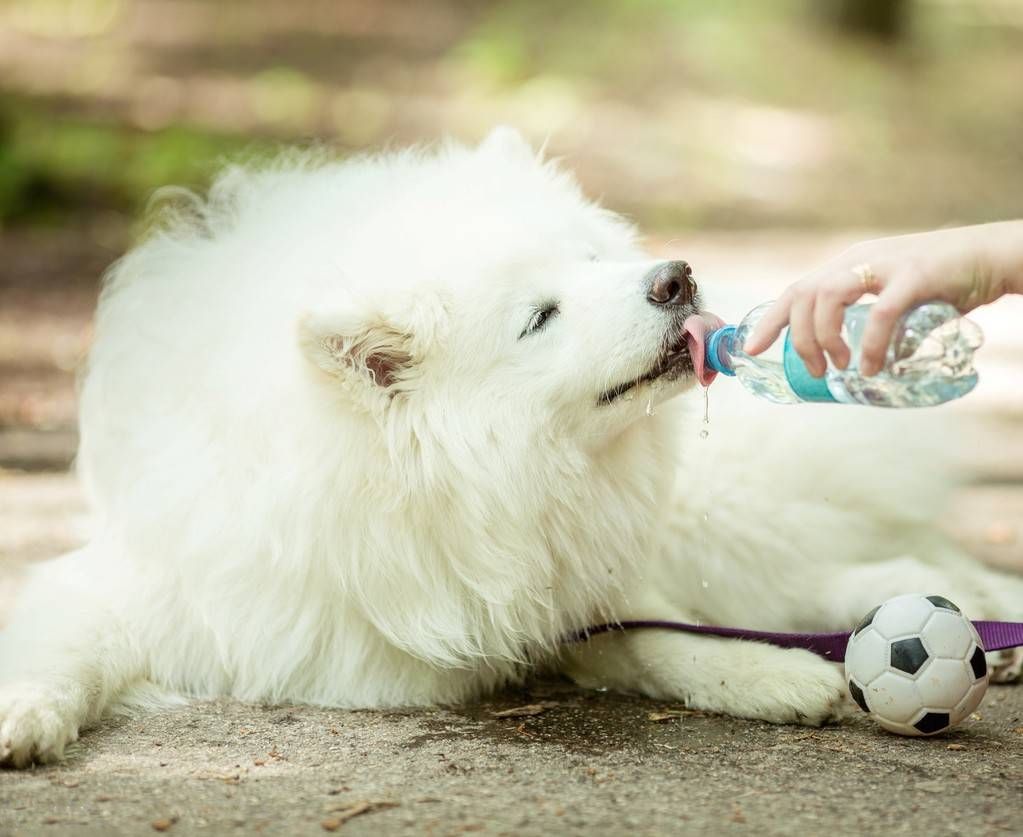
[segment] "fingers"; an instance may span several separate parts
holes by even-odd
[[[841,337],[841,333],[846,305],[845,296],[823,290],[818,296],[814,309],[814,330],[818,344],[830,357],[835,366],[844,370],[849,363],[850,355],[849,349]]]
[[[921,289],[916,281],[904,277],[890,282],[880,295],[877,301],[871,308],[863,336],[860,363],[860,372],[868,377],[878,373],[885,362],[888,348],[896,322],[907,310],[927,296]]]
[[[789,321],[789,313],[793,296],[791,289],[784,293],[764,315],[743,346],[744,351],[750,355],[756,355],[761,353],[769,347],[778,337]]]
[[[822,377],[827,369],[824,354],[817,340],[815,331],[814,322],[815,297],[811,293],[795,299],[790,314],[791,341],[793,347],[803,360],[811,374],[815,377]]]

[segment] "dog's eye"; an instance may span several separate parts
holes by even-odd
[[[525,328],[519,336],[519,339],[536,332],[540,330],[553,318],[560,312],[556,303],[548,303],[535,309]]]

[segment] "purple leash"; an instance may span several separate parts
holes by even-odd
[[[578,642],[603,633],[644,628],[653,628],[736,639],[769,643],[784,648],[800,648],[808,650],[834,662],[844,662],[847,644],[851,635],[851,631],[824,633],[796,633],[774,632],[656,620],[627,620],[622,622],[607,623],[590,627],[568,637],[567,641]],[[973,624],[981,638],[985,652],[990,652],[1023,646],[1023,623],[992,621],[974,621]]]

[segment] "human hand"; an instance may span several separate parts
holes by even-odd
[[[883,238],[858,243],[789,287],[762,318],[743,348],[753,356],[770,346],[787,324],[791,326],[792,344],[814,376],[821,377],[826,369],[825,351],[835,366],[845,370],[850,360],[850,351],[840,335],[845,308],[868,293],[878,295],[865,327],[859,369],[864,375],[875,375],[882,367],[895,324],[906,311],[925,301],[940,300],[950,303],[963,314],[1015,288],[1023,260],[1023,222],[1009,222]]]

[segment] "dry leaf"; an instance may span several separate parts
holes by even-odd
[[[657,723],[662,723],[695,714],[692,710],[666,710],[665,711],[651,712],[648,715],[648,720]]]
[[[966,749],[966,745],[955,743],[951,743],[946,746],[946,750],[953,751],[961,751]]]
[[[545,701],[527,705],[491,713],[494,718],[516,718],[537,716],[550,709],[559,706],[559,703],[554,701]]]
[[[516,732],[521,735],[527,738],[535,738],[536,736],[531,733],[527,730],[525,722],[522,722],[516,726]]]
[[[326,830],[335,830],[346,821],[366,813],[397,807],[399,803],[386,800],[362,800],[343,805],[339,805],[328,809],[334,816],[322,822],[321,826]],[[337,823],[332,827],[328,827],[328,823],[332,824]]]
[[[173,817],[171,818],[165,818],[153,821],[150,827],[159,832],[165,832],[171,829],[177,821],[177,817]]]
[[[240,784],[242,775],[238,772],[230,773],[221,773],[210,771],[199,771],[192,774],[197,778],[201,780],[212,780],[221,781],[230,784]]]

